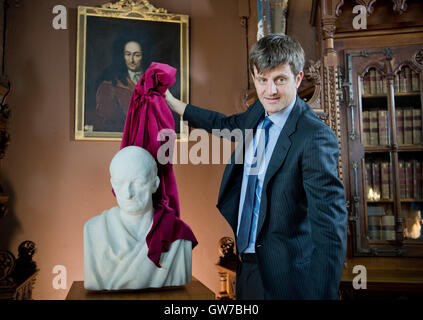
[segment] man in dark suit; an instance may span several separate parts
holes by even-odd
[[[240,260],[237,270],[236,295],[238,299],[336,299],[346,253],[346,221],[347,215],[344,189],[337,172],[337,164],[339,149],[337,138],[331,129],[319,119],[309,106],[297,96],[297,90],[303,77],[304,51],[298,42],[285,35],[268,35],[259,40],[250,51],[249,64],[258,97],[257,101],[243,113],[229,116],[183,103],[167,92],[166,99],[171,109],[180,114],[194,127],[206,129],[209,133],[214,129],[241,129],[245,139],[252,130],[255,134],[252,143],[247,139],[236,148],[244,148],[242,165],[235,158],[236,150],[224,172],[219,194],[217,207],[231,226],[236,236],[237,250]]]

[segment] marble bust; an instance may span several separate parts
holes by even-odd
[[[157,174],[157,165],[150,153],[141,147],[131,146],[122,149],[115,155],[110,164],[110,180],[115,193],[118,205],[87,221],[84,227],[84,287],[88,290],[115,290],[153,288],[184,285],[192,280],[192,245],[191,241],[179,239],[171,243],[169,251],[161,253],[159,268],[147,257],[148,249],[146,237],[153,223],[153,195],[161,182]]]

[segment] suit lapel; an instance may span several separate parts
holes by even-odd
[[[297,95],[296,102],[288,118],[282,131],[279,136],[270,160],[264,179],[261,200],[260,207],[260,211],[257,229],[257,236],[260,232],[265,220],[267,204],[267,187],[270,180],[275,174],[282,166],[284,162],[288,152],[291,146],[291,142],[290,137],[296,130],[298,120],[304,109],[303,102]]]

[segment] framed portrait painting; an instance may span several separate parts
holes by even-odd
[[[154,8],[145,1],[121,1],[116,4],[107,4],[100,7],[78,6],[78,17],[77,56],[75,117],[75,140],[97,140],[120,141],[121,139],[132,92],[143,73],[149,66],[153,62],[165,63],[177,69],[175,84],[169,89],[174,96],[187,103],[189,99],[189,66],[188,15],[169,14],[163,9]],[[174,113],[175,129],[179,140],[186,140],[188,136],[188,128],[183,122],[182,117]]]

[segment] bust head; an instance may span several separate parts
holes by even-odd
[[[115,192],[118,204],[122,212],[131,215],[140,215],[151,211],[153,207],[152,198],[152,194],[156,192],[160,182],[157,172],[157,166],[156,162],[149,152],[141,147],[133,146],[129,146],[120,150],[113,158],[110,165],[111,184]]]

